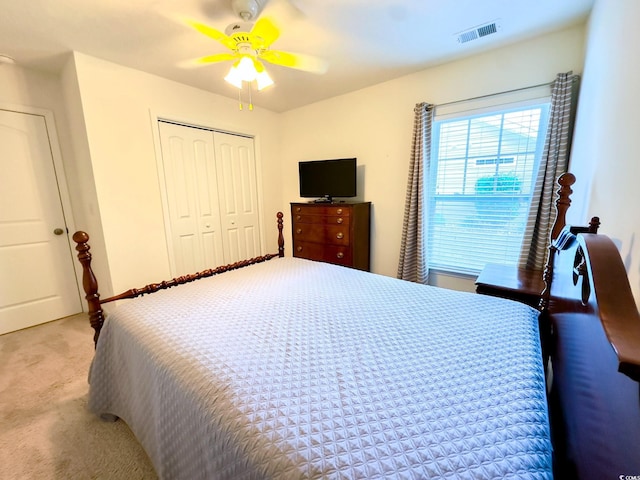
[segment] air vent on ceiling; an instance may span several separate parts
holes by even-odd
[[[456,34],[457,39],[458,43],[466,43],[470,41],[475,40],[493,34],[497,33],[500,28],[498,21],[493,21]]]

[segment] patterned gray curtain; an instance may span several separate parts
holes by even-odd
[[[558,74],[552,85],[551,102],[549,123],[542,157],[535,185],[519,262],[519,266],[539,270],[543,269],[546,259],[552,226],[555,218],[555,192],[557,188],[556,178],[567,171],[575,112],[575,101],[579,76],[569,72]]]
[[[418,103],[414,110],[414,124],[405,207],[400,256],[397,277],[402,279],[420,283],[426,283],[428,276],[428,264],[426,258],[426,218],[427,207],[425,203],[424,180],[424,172],[429,172],[431,147],[431,132],[434,106],[427,103]]]

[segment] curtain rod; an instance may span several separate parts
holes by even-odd
[[[531,86],[523,87],[501,92],[497,93],[483,95],[465,99],[453,101],[435,105],[436,108],[465,102],[472,101],[504,94],[513,93],[520,91],[537,88],[545,86],[552,85],[554,82],[548,82]]]

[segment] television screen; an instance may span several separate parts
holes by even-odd
[[[299,174],[300,196],[304,198],[316,198],[330,201],[335,197],[353,197],[357,196],[356,179],[357,163],[355,158],[308,161],[299,161]]]

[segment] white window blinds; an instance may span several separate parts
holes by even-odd
[[[524,92],[534,98],[506,98],[502,95],[492,99],[485,98],[461,109],[459,104],[446,108],[437,108],[433,125],[432,150],[429,180],[426,185],[428,200],[428,257],[431,269],[467,274],[478,274],[486,263],[517,265],[534,184],[542,153],[548,119],[549,97],[540,98],[540,91]]]

